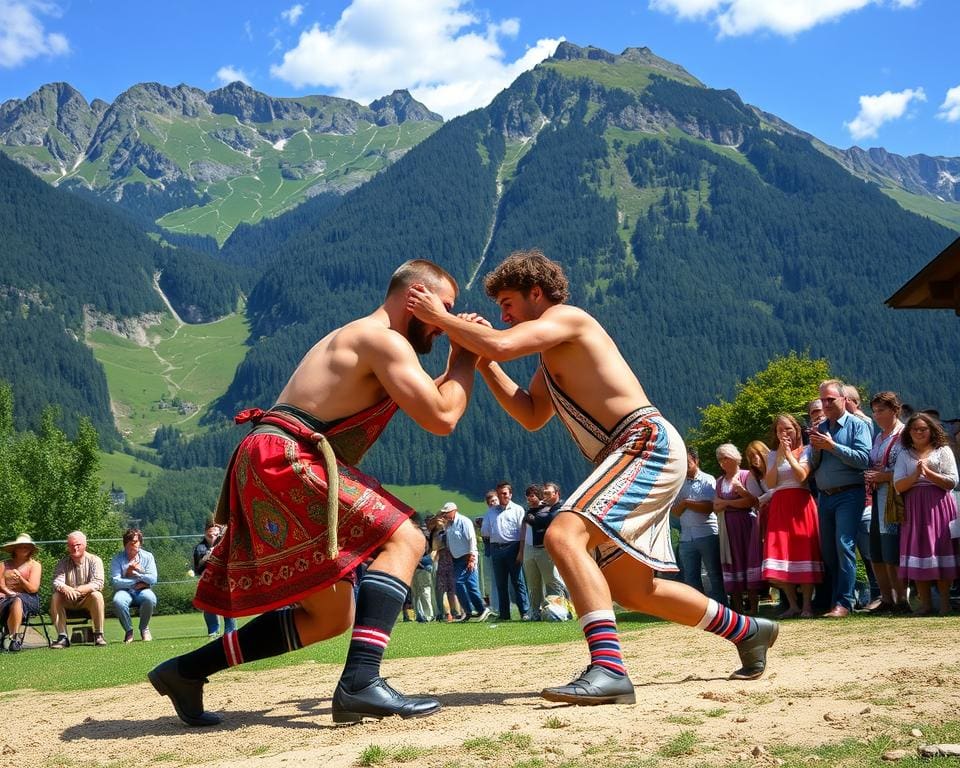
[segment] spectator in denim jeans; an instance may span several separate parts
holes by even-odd
[[[149,627],[149,623],[157,603],[157,598],[152,589],[158,579],[157,568],[153,555],[142,548],[143,536],[140,529],[126,529],[123,538],[123,549],[111,560],[111,580],[114,588],[113,609],[125,632],[124,643],[132,643],[134,636],[130,612],[131,607],[137,607],[139,611],[139,627],[142,641],[152,641],[152,636]]]
[[[521,618],[529,618],[529,607],[526,586],[522,569],[522,554],[520,550],[520,536],[525,510],[512,500],[512,486],[506,482],[502,482],[495,486],[499,504],[489,508],[482,526],[482,535],[490,542],[492,562],[495,585],[498,595],[499,619],[510,620],[510,596],[509,586],[513,587]]]
[[[856,575],[856,540],[860,531],[865,503],[864,470],[868,467],[871,444],[871,428],[866,422],[847,412],[843,383],[837,380],[826,380],[818,387],[825,417],[810,435],[810,443],[813,449],[812,461],[819,497],[821,552],[833,577],[832,594],[833,608],[824,615],[829,618],[844,618],[855,608],[854,590]]]
[[[460,513],[454,502],[446,502],[437,515],[446,521],[446,543],[452,559],[457,596],[461,609],[459,620],[465,621],[472,617],[480,621],[485,620],[490,614],[480,591],[478,565],[479,560],[476,534],[472,521]]]
[[[679,555],[684,583],[707,595],[721,604],[727,604],[721,567],[718,528],[718,522],[713,507],[716,481],[712,476],[700,469],[698,450],[688,446],[686,480],[671,507],[671,514],[677,518],[680,524]],[[705,591],[702,578],[703,569],[708,573],[709,592]]]

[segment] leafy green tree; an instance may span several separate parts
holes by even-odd
[[[791,352],[787,356],[775,357],[765,368],[743,383],[738,384],[735,397],[731,402],[720,401],[700,409],[700,423],[690,433],[686,442],[699,450],[703,467],[708,471],[719,471],[715,456],[716,447],[729,441],[742,450],[752,440],[761,439],[769,443],[772,420],[778,413],[791,413],[802,419],[806,414],[806,403],[817,396],[819,383],[831,377],[828,361]]]
[[[57,410],[51,407],[44,410],[38,432],[16,432],[13,426],[13,392],[8,384],[0,381],[0,535],[7,541],[22,532],[28,532],[37,541],[63,540],[71,530],[83,530],[89,538],[116,536],[119,529],[119,520],[110,503],[108,495],[100,489],[98,441],[97,432],[87,419],[80,419],[76,437],[71,441],[57,425]],[[50,555],[60,556],[64,548],[59,543],[45,548]]]

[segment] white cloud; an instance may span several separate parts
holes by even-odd
[[[252,23],[250,20],[244,21],[244,33],[247,39],[252,42],[254,38],[253,34]]]
[[[823,23],[834,21],[848,13],[859,10],[869,5],[885,5],[897,8],[915,8],[920,0],[649,0],[649,7],[654,10],[674,15],[682,19],[704,19],[716,26],[721,37],[747,35],[764,31],[786,36],[793,36]]]
[[[944,101],[941,105],[937,114],[937,117],[948,122],[960,122],[960,85],[948,89]]]
[[[292,26],[296,25],[297,22],[305,10],[303,4],[296,4],[290,8],[281,12],[281,17]]]
[[[844,123],[852,138],[856,141],[866,138],[876,138],[880,127],[887,122],[904,117],[911,103],[915,101],[920,102],[926,101],[926,96],[923,88],[918,88],[895,92],[888,91],[878,95],[864,95],[859,98],[860,110],[858,114],[852,121]]]
[[[242,69],[229,65],[219,68],[215,76],[222,87],[236,81],[240,81],[247,85],[252,85],[250,78],[246,75]]]
[[[11,68],[16,67],[31,59],[41,56],[60,56],[70,52],[69,40],[62,33],[46,33],[41,16],[59,17],[60,9],[52,3],[41,0],[0,0],[0,68]]]
[[[284,54],[282,64],[271,66],[271,74],[298,88],[325,87],[340,96],[366,103],[400,88],[407,88],[419,100],[448,119],[486,104],[521,73],[553,54],[560,39],[542,39],[515,61],[508,60],[499,40],[518,36],[521,25],[515,17],[494,22],[479,18],[474,5],[466,0],[353,0],[333,26],[326,29],[317,24],[301,34],[297,45]]]

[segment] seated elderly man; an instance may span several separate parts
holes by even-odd
[[[67,536],[67,555],[57,563],[54,573],[50,615],[58,636],[50,648],[61,649],[69,647],[70,643],[66,631],[67,610],[82,610],[89,613],[93,626],[95,646],[103,646],[107,644],[103,636],[104,616],[104,602],[102,592],[104,584],[104,570],[101,558],[87,551],[87,538],[81,531],[74,531]]]
[[[151,588],[157,581],[157,570],[155,560],[151,553],[142,549],[143,536],[139,529],[127,529],[123,536],[124,549],[115,555],[111,562],[111,578],[114,589],[113,609],[125,632],[124,643],[131,643],[134,638],[130,611],[131,607],[139,607],[139,629],[142,641],[152,641],[152,636],[149,629],[149,623],[157,603],[157,597]]]

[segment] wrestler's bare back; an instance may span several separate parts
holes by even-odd
[[[386,314],[376,313],[353,321],[333,331],[319,341],[306,353],[277,399],[277,403],[285,403],[307,411],[322,421],[332,421],[354,415],[388,396],[368,361],[371,354],[382,352],[386,343],[395,343],[403,336],[390,329]],[[404,338],[403,343],[410,346]]]

